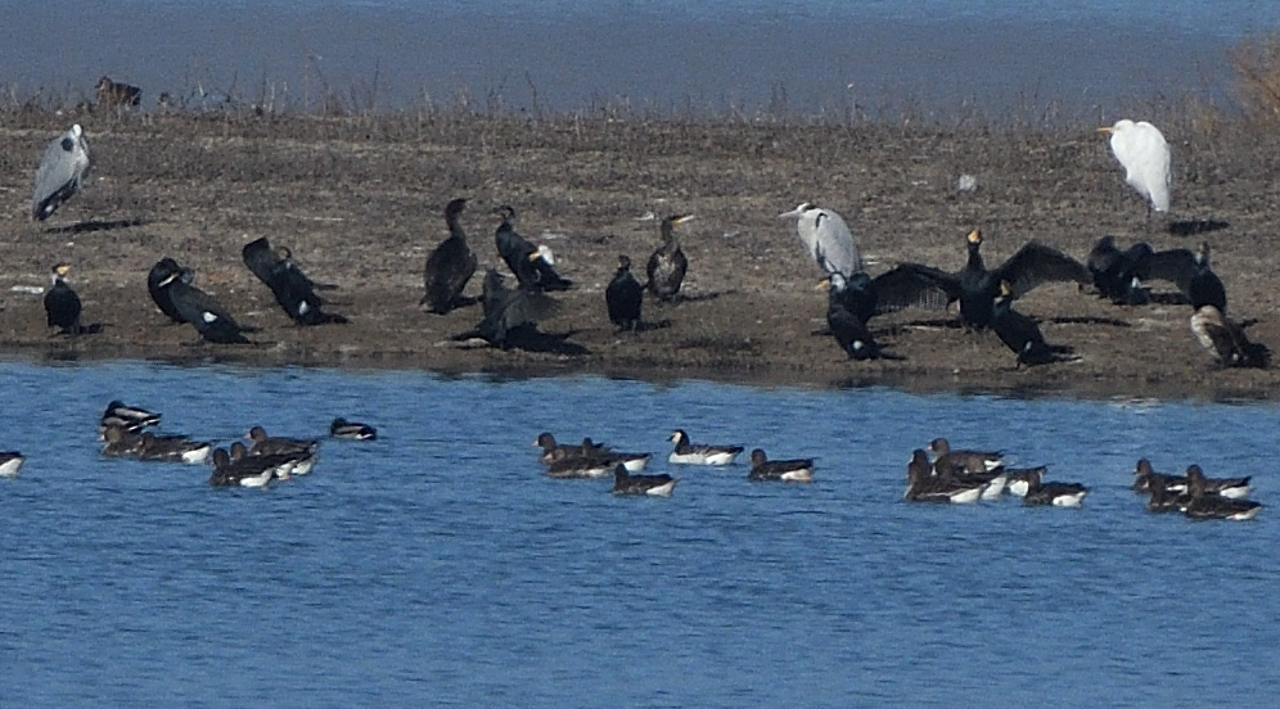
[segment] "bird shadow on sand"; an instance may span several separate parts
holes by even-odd
[[[714,300],[724,295],[730,295],[737,291],[711,291],[711,292],[692,294],[679,293],[671,300],[665,301],[653,299],[654,303],[660,306],[672,306],[684,303],[695,303]]]
[[[77,234],[111,230],[145,225],[148,221],[139,217],[132,219],[110,220],[88,220],[69,225],[48,228],[44,232],[54,234]]]
[[[1091,316],[1057,316],[1044,319],[1055,324],[1072,324],[1095,325],[1102,325],[1116,327],[1131,327],[1131,324],[1127,321],[1115,318]]]
[[[1205,219],[1207,220],[1183,220],[1171,222],[1168,227],[1168,233],[1179,236],[1192,236],[1229,228],[1230,223],[1224,220]]]

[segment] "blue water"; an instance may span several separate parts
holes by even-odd
[[[921,396],[880,389],[827,391],[678,382],[664,385],[597,378],[506,380],[421,373],[106,364],[53,366],[3,361],[4,446],[29,456],[19,478],[1,481],[0,678],[5,706],[701,706],[1201,706],[1228,691],[1235,706],[1274,706],[1280,697],[1278,559],[1274,508],[1250,523],[1202,523],[1148,514],[1127,486],[1139,455],[1170,471],[1196,460],[1212,475],[1256,473],[1254,498],[1275,506],[1268,445],[1280,419],[1275,405]],[[230,442],[255,423],[281,435],[321,435],[336,414],[378,426],[377,442],[324,441],[314,473],[264,490],[211,489],[206,468],[100,458],[95,423],[107,401],[117,397],[164,412],[163,430]],[[666,436],[679,425],[696,440],[762,446],[774,457],[816,456],[819,467],[812,485],[750,484],[744,467],[671,470],[681,479],[672,498],[616,498],[605,481],[553,481],[542,476],[531,441],[542,430],[658,453],[650,470],[665,470]],[[1011,500],[960,507],[913,505],[901,500],[909,451],[942,433],[959,445],[1001,448],[1018,464],[1049,463],[1052,478],[1084,482],[1093,489],[1080,510],[1025,508]]]
[[[220,108],[226,98],[275,110],[315,110],[328,98],[347,110],[421,108],[543,112],[618,110],[662,114],[756,115],[760,111],[874,119],[912,109],[931,114],[1061,116],[1095,120],[1189,97],[1229,104],[1231,75],[1226,53],[1237,41],[1280,30],[1275,3],[1261,0],[1047,3],[1028,0],[915,0],[692,3],[678,0],[421,2],[407,0],[219,1],[147,0],[86,5],[68,0],[14,0],[0,5],[0,62],[19,101],[40,91],[44,99],[69,105],[92,98],[92,87],[101,74],[140,85],[148,108],[163,91],[188,108]]]

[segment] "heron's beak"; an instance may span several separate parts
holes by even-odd
[[[1100,133],[1109,134],[1113,132],[1113,128],[1110,126],[1105,126],[1097,128],[1096,132]]]
[[[778,215],[778,219],[797,219],[801,216],[801,212],[798,210],[792,210]]]

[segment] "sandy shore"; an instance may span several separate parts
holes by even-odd
[[[860,126],[818,126],[392,116],[376,118],[14,115],[0,116],[1,230],[0,353],[33,358],[139,358],[522,373],[585,372],[663,379],[687,377],[822,386],[885,384],[916,390],[1056,392],[1087,396],[1280,398],[1280,371],[1215,370],[1188,330],[1189,306],[1118,307],[1068,285],[1043,286],[1018,302],[1018,310],[1039,318],[1048,341],[1075,346],[1080,361],[1019,370],[999,340],[949,327],[947,313],[910,310],[871,321],[879,340],[906,360],[851,363],[831,338],[811,334],[824,326],[825,296],[813,288],[820,274],[801,252],[793,227],[775,216],[808,199],[844,214],[875,274],[908,260],[953,270],[964,265],[964,234],[980,227],[988,264],[996,264],[1032,238],[1083,259],[1099,235],[1114,234],[1122,245],[1143,238],[1159,249],[1210,242],[1236,318],[1256,318],[1251,337],[1280,348],[1275,217],[1280,208],[1280,139],[1233,125],[1165,126],[1176,159],[1173,221],[1224,221],[1229,227],[1204,234],[1172,235],[1165,219],[1151,219],[1092,125],[1050,133]],[[580,284],[542,328],[588,350],[577,356],[462,346],[450,339],[479,321],[478,306],[436,316],[419,310],[425,255],[445,237],[442,206],[456,195],[472,200],[462,220],[482,264],[497,265],[492,207],[509,202],[520,212],[520,232],[554,248],[560,273]],[[604,312],[603,291],[622,252],[641,264],[659,242],[657,222],[642,217],[679,212],[698,215],[678,232],[691,264],[683,304],[646,304],[645,320],[666,326],[616,335]],[[257,327],[258,346],[195,345],[192,327],[167,325],[145,291],[146,271],[166,254],[198,270],[197,285],[218,297],[244,324]],[[242,245],[262,235],[293,250],[296,260],[313,278],[341,285],[333,297],[351,324],[301,328],[292,324],[240,260]],[[74,120],[83,123],[96,166],[88,185],[45,224],[28,220],[31,177],[44,145]],[[73,264],[70,282],[84,302],[84,321],[105,324],[100,335],[50,337],[37,288],[47,286],[49,266],[60,260]],[[976,191],[955,189],[962,173],[977,178]]]

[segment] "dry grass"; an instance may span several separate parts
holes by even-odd
[[[1280,33],[1273,33],[1259,39],[1242,41],[1230,54],[1231,62],[1237,72],[1238,82],[1237,92],[1246,116],[1258,122],[1280,128]]]

